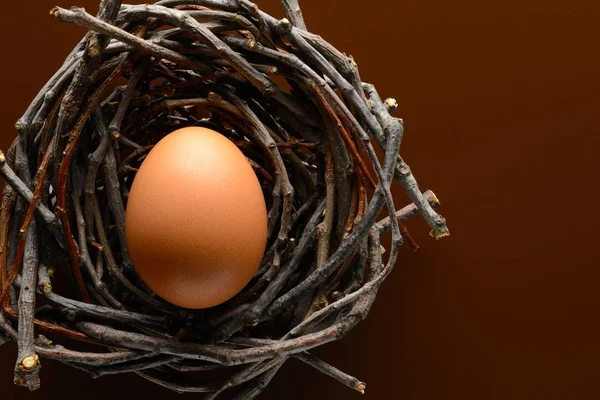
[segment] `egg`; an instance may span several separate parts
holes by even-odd
[[[132,183],[126,207],[126,239],[135,270],[155,293],[172,304],[189,309],[207,308],[223,303],[241,291],[249,282],[257,270],[265,250],[267,238],[267,212],[262,189],[253,168],[235,144],[218,132],[203,127],[186,127],[168,134],[153,147],[140,167]]]

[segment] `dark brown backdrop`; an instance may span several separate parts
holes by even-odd
[[[597,0],[554,0],[358,1],[301,0],[308,27],[357,59],[363,79],[375,83],[383,96],[396,96],[407,129],[402,152],[424,188],[432,188],[439,196],[453,236],[438,242],[428,237],[425,222],[413,220],[409,225],[423,250],[415,253],[403,248],[397,268],[383,287],[368,319],[347,338],[316,353],[367,382],[367,398],[419,400],[448,399],[588,399],[600,398],[599,342],[600,276],[596,254],[600,219],[595,207],[597,194],[598,105],[600,58],[600,6]],[[0,32],[2,40],[0,146],[5,150],[16,133],[12,126],[41,87],[85,31],[56,21],[46,12],[54,5],[71,6],[70,1],[44,0],[28,1],[3,2]],[[32,395],[12,385],[15,346],[0,347],[0,399],[61,398],[111,399],[155,395],[168,399],[177,396],[132,374],[93,380],[83,373],[44,360],[42,389]],[[292,360],[284,367],[262,399],[312,399],[355,398],[359,395]],[[282,17],[278,0],[258,0],[260,8]],[[71,0],[95,12],[96,0]]]

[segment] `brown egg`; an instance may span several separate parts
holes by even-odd
[[[134,267],[148,286],[164,299],[178,306],[195,309],[211,307],[223,303],[243,289],[255,273],[265,250],[267,230],[267,212],[261,186],[251,166],[241,151],[229,140],[218,132],[200,127],[189,127],[172,132],[157,143],[139,168],[130,191],[126,213],[126,236]]]

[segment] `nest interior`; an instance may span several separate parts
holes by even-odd
[[[17,122],[18,135],[10,149],[0,155],[0,172],[6,181],[0,217],[0,343],[14,341],[18,347],[14,382],[33,390],[39,387],[40,357],[55,359],[96,376],[132,372],[178,392],[204,392],[211,400],[233,386],[239,400],[259,395],[287,359],[296,358],[362,393],[366,385],[311,354],[310,349],[343,337],[366,316],[383,281],[393,269],[402,241],[412,242],[403,222],[420,214],[436,239],[449,234],[444,218],[433,210],[440,204],[432,191],[421,192],[411,171],[399,154],[403,131],[402,121],[392,116],[398,104],[392,99],[382,100],[373,85],[361,81],[355,61],[306,29],[297,1],[281,1],[287,18],[275,19],[247,0],[163,0],[153,5],[123,5],[120,1],[102,0],[97,17],[80,8],[50,10],[53,17],[90,29]],[[173,130],[188,126],[204,126],[220,132],[241,148],[260,179],[268,208],[268,245],[257,274],[242,292],[222,305],[204,310],[185,310],[161,300],[138,278],[126,247],[124,220],[129,188],[137,170],[154,143]],[[104,351],[90,352],[75,351],[49,341],[44,334],[99,344]],[[413,203],[397,210],[390,188],[395,178]],[[382,257],[381,234],[391,230],[392,238],[387,260]],[[383,210],[394,218],[378,219]],[[200,378],[189,373],[204,371]]]

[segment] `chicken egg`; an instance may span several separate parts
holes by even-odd
[[[235,144],[218,132],[203,127],[189,127],[177,130],[167,135],[154,146],[140,167],[132,183],[126,209],[126,239],[134,266],[141,277],[155,293],[172,304],[191,309],[207,308],[223,303],[237,294],[247,285],[255,273],[263,256],[267,239],[267,212],[262,189],[253,168]]]

